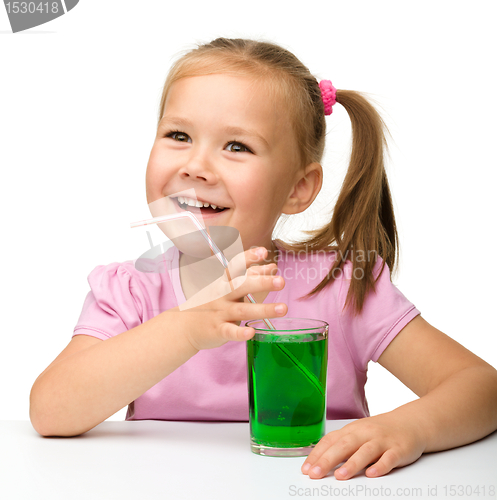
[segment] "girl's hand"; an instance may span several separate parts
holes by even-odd
[[[268,251],[262,247],[248,250],[241,255],[245,260],[247,270],[244,275],[233,279],[235,290],[217,299],[190,309],[178,312],[185,334],[193,347],[198,350],[218,347],[229,341],[245,341],[253,337],[255,332],[254,328],[240,327],[240,322],[255,319],[281,317],[287,313],[287,306],[283,304],[255,304],[243,302],[245,295],[282,289],[284,285],[284,278],[275,275],[278,266],[274,263],[262,266],[253,264],[265,260]],[[226,287],[226,277],[219,278],[219,287]]]
[[[308,474],[311,479],[323,478],[335,467],[344,462],[334,473],[336,479],[342,480],[351,478],[364,468],[372,464],[366,471],[366,477],[378,477],[386,474],[396,467],[401,467],[412,463],[418,459],[424,451],[426,447],[416,425],[408,422],[396,415],[392,412],[358,420],[345,425],[342,429],[331,432],[322,438],[306,459],[301,469],[304,474]]]

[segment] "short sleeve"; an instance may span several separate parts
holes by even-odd
[[[357,369],[365,371],[370,360],[377,362],[382,353],[399,332],[413,319],[421,313],[400,291],[391,281],[389,268],[386,262],[382,272],[375,285],[375,291],[370,291],[365,300],[364,306],[360,315],[355,316],[350,308],[343,310],[350,283],[346,276],[350,276],[352,268],[352,262],[346,261],[339,300],[342,311],[340,315],[340,324],[344,340],[348,347]],[[379,257],[373,269],[373,275],[377,277],[384,261]]]
[[[142,314],[140,301],[136,298],[131,275],[122,264],[114,263],[104,266],[98,266],[88,275],[88,280],[91,290],[86,297],[80,317],[74,330],[73,336],[82,334],[92,336],[104,340],[135,327],[142,323]]]

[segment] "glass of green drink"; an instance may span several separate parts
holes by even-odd
[[[263,320],[248,321],[246,326],[255,328],[255,335],[247,344],[248,385],[251,450],[256,454],[272,456],[306,456],[325,434],[326,416],[326,387],[328,352],[328,324],[324,321],[300,318],[270,319],[275,329],[269,329]]]

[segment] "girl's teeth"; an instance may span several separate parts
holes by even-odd
[[[179,195],[177,199],[179,203],[188,205],[189,206],[201,208],[206,207],[211,207],[214,209],[218,208],[220,209],[224,209],[224,207],[213,205],[215,204],[210,204],[207,202],[202,202],[194,200],[180,196]]]

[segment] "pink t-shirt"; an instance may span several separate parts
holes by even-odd
[[[419,312],[390,281],[387,265],[376,284],[376,292],[368,295],[361,315],[356,317],[348,310],[342,311],[350,282],[351,262],[346,262],[341,273],[335,274],[336,281],[313,297],[302,301],[296,300],[312,290],[322,279],[334,262],[334,254],[321,252],[306,259],[280,249],[277,273],[285,278],[286,284],[283,290],[269,292],[264,303],[284,302],[288,305],[288,316],[318,319],[329,322],[329,351],[327,397],[327,419],[349,419],[370,416],[364,390],[367,377],[367,365],[370,360],[376,361],[392,340]],[[158,419],[163,420],[248,421],[248,407],[246,346],[244,342],[229,342],[218,348],[201,351],[134,401],[128,408],[126,420]],[[104,340],[133,328],[162,312],[177,306],[186,300],[182,290],[178,268],[179,251],[174,248],[166,253],[168,272],[158,273],[146,273],[136,270],[132,261],[97,267],[87,276],[91,289],[86,298],[73,335],[88,335]],[[374,271],[376,278],[382,263],[378,258]]]

